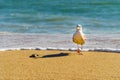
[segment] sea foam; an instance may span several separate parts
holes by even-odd
[[[6,51],[19,50],[59,50],[66,51],[64,50],[72,51],[76,51],[78,49],[76,48],[58,48],[50,47],[46,48],[40,47],[23,47],[21,48],[8,48],[0,49],[0,51]],[[93,48],[91,49],[82,49],[82,51],[92,51],[105,52],[115,52],[120,53],[120,49],[106,48]]]

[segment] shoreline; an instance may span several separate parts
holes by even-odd
[[[20,48],[8,48],[0,49],[0,51],[8,51],[21,50],[52,50],[55,51],[53,50],[64,51],[77,51],[77,48],[54,48],[50,47],[46,48],[38,47],[24,47]],[[120,49],[104,48],[95,48],[93,49],[84,49],[81,51],[91,51],[104,52],[113,52],[120,53]]]
[[[14,34],[15,33],[8,34],[4,33],[6,34],[0,34],[1,39],[0,40],[0,51],[11,50],[22,50],[26,49],[30,50],[33,49],[37,50],[35,49],[42,50],[71,50],[73,51],[77,49],[77,48],[76,44],[72,42],[72,34],[16,34],[18,33]],[[119,39],[120,35],[118,34],[111,34],[113,35],[105,34],[107,35],[101,34],[86,34],[87,38],[86,44],[84,45],[83,46],[83,51],[105,51],[120,52],[120,37]]]

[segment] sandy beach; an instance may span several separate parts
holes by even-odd
[[[77,56],[76,51],[67,51],[49,50],[14,50],[12,51],[1,51],[0,54],[0,80],[119,80],[120,78],[120,63],[119,65],[120,58],[120,54],[116,53],[108,52],[83,52],[84,55],[78,55]],[[30,58],[29,56],[33,54],[37,54],[38,56],[35,58]]]
[[[119,23],[120,17],[120,0],[97,0],[93,1],[85,0],[68,0],[70,1],[64,0],[24,0],[1,0],[0,3],[0,80],[120,80],[120,21]],[[77,44],[81,44],[83,46],[78,46]],[[80,51],[82,53],[80,56]]]
[[[87,41],[85,45],[84,46],[83,55],[80,55],[76,54],[76,44],[73,43],[71,39],[72,34],[66,35],[68,34],[63,35],[55,34],[56,35],[38,34],[8,34],[4,33],[6,34],[0,34],[1,39],[0,40],[0,80],[119,80],[120,78],[120,71],[119,67],[120,67],[119,63],[120,59],[120,40],[119,35],[105,35],[107,36],[99,35],[87,35]],[[29,57],[33,54],[39,55],[37,57],[33,58]],[[89,49],[86,52],[85,49]],[[95,48],[100,48],[98,49]]]

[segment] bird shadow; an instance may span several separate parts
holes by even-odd
[[[70,54],[66,53],[59,53],[57,54],[51,54],[42,56],[41,58],[50,58],[59,57],[68,56]]]
[[[29,57],[32,58],[52,58],[59,57],[68,56],[70,54],[68,53],[59,53],[55,54],[49,54],[41,56],[37,55],[39,56]]]

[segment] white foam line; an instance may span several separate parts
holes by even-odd
[[[50,47],[46,48],[40,47],[24,47],[20,48],[6,48],[0,49],[0,51],[4,51],[13,50],[62,50],[75,51],[78,49],[76,48],[60,48]],[[81,51],[94,51],[107,52],[115,52],[120,53],[120,49],[106,48],[94,48],[92,49],[84,49]]]
[[[4,51],[11,50],[21,50],[21,48],[3,48],[5,49],[0,49],[0,51]]]
[[[120,49],[116,49],[108,48],[98,48],[94,49],[94,51],[98,51],[109,52],[116,52],[120,53]]]
[[[53,47],[49,47],[45,50],[57,50],[57,48]]]

